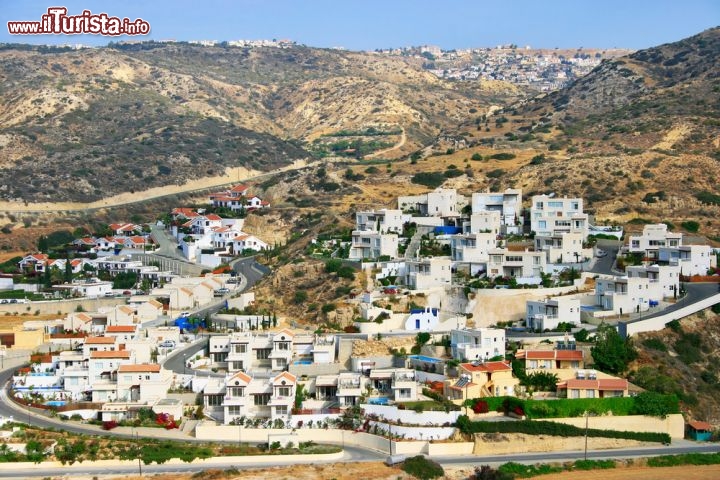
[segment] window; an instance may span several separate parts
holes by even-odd
[[[537,368],[537,360],[530,360],[529,363],[529,368],[533,369]]]
[[[571,398],[575,399],[579,398],[579,390],[577,389],[572,389],[571,392]]]
[[[209,406],[221,406],[223,403],[223,395],[219,394],[217,395],[207,395],[205,396],[206,404]]]
[[[276,406],[276,410],[275,411],[276,415],[287,415],[288,413],[288,407],[285,405],[281,406]]]
[[[244,393],[245,387],[236,386],[234,387],[230,387],[227,389],[229,396],[234,397],[245,397]]]
[[[563,202],[561,201],[552,201],[548,202],[548,208],[555,209],[561,209],[563,206]]]
[[[268,359],[270,355],[271,349],[258,349],[256,354],[256,358],[259,359]]]
[[[271,398],[271,394],[267,393],[268,394],[258,394],[254,395],[254,405],[259,406],[269,405],[268,404]]]
[[[276,348],[279,350],[289,350],[289,342],[280,342],[276,343]]]
[[[233,346],[233,352],[236,353],[246,353],[247,351],[247,344],[236,344],[234,345]]]
[[[595,398],[595,391],[591,389],[587,389],[586,392],[586,398]]]
[[[279,387],[278,386],[277,391],[278,396],[282,397],[286,397],[290,396],[291,389],[289,388],[291,387]]]
[[[234,362],[230,362],[230,366],[231,370],[243,370],[244,366],[244,362],[240,361],[232,361]]]
[[[228,409],[228,414],[230,415],[237,416],[242,415],[242,406],[229,406]]]

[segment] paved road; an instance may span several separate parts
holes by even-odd
[[[689,305],[700,301],[719,293],[717,283],[694,283],[684,282],[684,284],[687,294],[675,303],[664,309],[648,314],[636,315],[630,320],[623,322],[627,323],[644,320],[667,314],[685,307]]]
[[[599,274],[614,275],[618,273],[613,270],[615,260],[622,243],[619,241],[604,239],[599,239],[597,242],[597,249],[607,252],[607,255],[603,257],[595,257],[594,265],[589,270],[590,272]]]
[[[157,244],[159,248],[153,253],[158,255],[183,261],[187,261],[183,255],[177,250],[177,242],[173,239],[170,236],[164,228],[156,225],[151,225],[151,235]]]

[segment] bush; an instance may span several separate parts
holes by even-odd
[[[511,160],[517,157],[516,156],[516,155],[511,153],[507,153],[503,152],[504,153],[499,153],[491,155],[489,158],[497,160]]]
[[[436,462],[429,459],[419,454],[418,456],[407,458],[401,467],[403,471],[421,480],[428,480],[444,476],[444,470],[442,466]]]
[[[349,266],[343,266],[338,269],[337,273],[338,277],[347,279],[354,280],[355,276],[355,272],[353,268]]]
[[[720,453],[713,453],[709,454],[699,453],[686,453],[688,454],[670,455],[647,458],[647,465],[651,467],[663,467],[685,465],[707,465],[720,464]]]
[[[667,351],[667,347],[660,339],[656,338],[647,338],[642,341],[643,346],[652,349],[660,351],[665,352]]]
[[[105,430],[111,430],[117,427],[118,427],[118,422],[113,420],[109,420],[111,421],[104,421],[102,424],[102,429]]]
[[[693,233],[695,233],[699,231],[700,226],[699,222],[690,220],[692,221],[681,222],[681,227],[687,231]]]
[[[443,174],[436,172],[420,172],[412,176],[411,181],[412,183],[419,184],[433,189],[439,187],[444,182],[445,178]]]
[[[615,438],[664,443],[669,443],[671,439],[667,433],[645,432],[631,432],[610,430],[588,429],[557,423],[544,421],[532,421],[528,420],[512,422],[472,422],[466,415],[461,415],[456,422],[457,427],[463,434],[484,433],[519,433],[531,435],[546,435],[566,437],[581,437],[586,436],[596,438]]]
[[[478,153],[474,153],[471,157],[471,160],[477,161],[481,161],[483,159],[482,155]]]

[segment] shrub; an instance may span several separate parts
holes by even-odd
[[[102,424],[102,429],[105,430],[111,430],[117,427],[118,427],[118,422],[113,420],[109,420],[111,421],[104,421]]]
[[[401,467],[403,471],[421,480],[428,480],[444,476],[444,470],[442,466],[436,462],[429,459],[421,455],[411,457],[406,459]]]
[[[337,272],[338,277],[347,279],[354,280],[355,276],[355,272],[353,268],[349,266],[342,266]]]
[[[481,161],[483,159],[482,155],[478,153],[474,153],[471,157],[471,160],[477,161]]]
[[[503,152],[504,153],[499,153],[491,155],[490,157],[491,159],[500,160],[511,160],[515,158],[516,156],[515,154]]]
[[[489,411],[489,407],[487,402],[483,400],[476,400],[472,407],[473,412],[476,414],[488,413]]]
[[[692,221],[686,221],[681,223],[681,227],[687,231],[693,233],[695,233],[699,231],[700,226],[699,222],[691,220]]]
[[[445,178],[443,174],[436,172],[420,172],[412,176],[411,181],[412,183],[419,184],[431,188],[436,188],[440,186],[444,182]]]
[[[647,338],[642,341],[643,345],[648,348],[660,351],[665,352],[667,351],[667,347],[660,339],[656,338]]]

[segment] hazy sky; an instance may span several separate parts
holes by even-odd
[[[341,47],[358,50],[429,44],[445,49],[492,46],[510,43],[546,48],[585,47],[638,49],[678,40],[720,24],[720,0],[498,0],[452,0],[438,1],[416,0],[198,0],[125,0],[118,2],[87,0],[48,1],[24,0],[0,0],[0,42],[44,44],[80,43],[100,45],[123,37],[81,36],[17,36],[8,34],[7,21],[26,20],[39,21],[49,6],[66,6],[70,15],[79,15],[84,9],[132,20],[140,17],[150,23],[151,33],[134,39],[219,40],[288,38],[307,45],[322,47]]]

